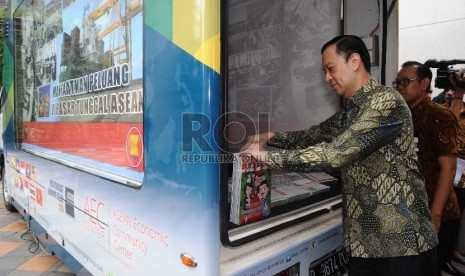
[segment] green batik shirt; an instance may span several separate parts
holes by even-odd
[[[271,148],[267,155],[267,162],[272,168],[303,172],[318,171],[326,171],[340,169],[342,178],[344,243],[351,256],[364,258],[393,257],[413,255],[432,249],[438,244],[437,237],[429,211],[424,179],[419,171],[414,142],[412,119],[408,106],[400,95],[392,89],[378,85],[376,81],[371,79],[349,99],[345,103],[345,108],[338,112],[322,123],[307,130],[292,132],[278,132],[270,145],[280,148]]]

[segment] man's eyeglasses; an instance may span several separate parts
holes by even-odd
[[[397,89],[398,88],[402,85],[403,86],[407,86],[410,82],[415,80],[419,80],[419,78],[411,78],[413,79],[405,78],[400,79],[402,80],[397,80],[396,78],[396,80],[392,82],[392,86]]]

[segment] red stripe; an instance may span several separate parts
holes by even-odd
[[[143,135],[142,123],[93,123],[71,122],[23,122],[23,140],[24,142],[51,149],[119,166],[133,168],[138,171],[143,171],[143,160],[141,160],[143,153],[143,143],[142,139]],[[128,139],[130,131],[134,135],[139,136],[139,139]]]

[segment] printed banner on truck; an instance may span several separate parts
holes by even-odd
[[[18,12],[17,22],[22,22],[15,38],[15,64],[18,71],[15,80],[16,101],[20,103],[17,116],[17,126],[23,137],[19,142],[25,147],[29,145],[46,150],[50,149],[69,154],[73,158],[83,158],[113,166],[115,172],[123,169],[143,174],[143,80],[142,1],[72,0],[36,1],[22,12]]]

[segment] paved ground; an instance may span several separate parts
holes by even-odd
[[[0,276],[37,276],[41,275],[56,276],[70,276],[74,275],[58,258],[49,255],[40,248],[37,243],[33,242],[33,237],[31,233],[27,231],[27,224],[18,213],[11,213],[4,208],[3,200],[3,196],[0,196]],[[0,186],[0,195],[3,192]]]

